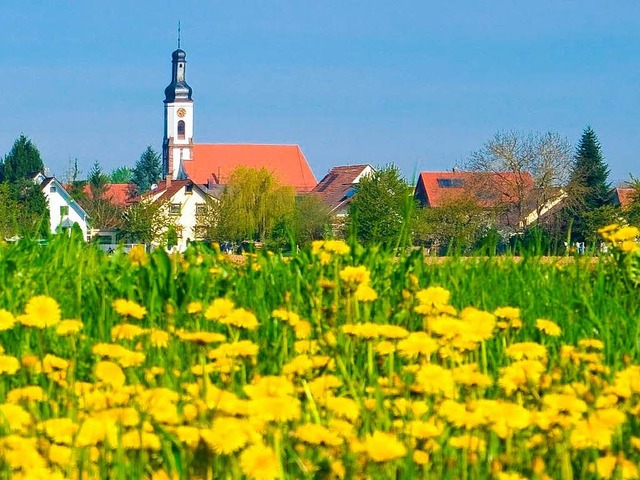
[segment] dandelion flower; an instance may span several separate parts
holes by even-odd
[[[26,326],[38,328],[44,328],[58,324],[60,322],[61,316],[60,308],[56,300],[48,296],[40,295],[30,299],[25,308],[25,315],[20,316],[20,322]]]
[[[561,328],[554,322],[550,320],[544,319],[536,319],[536,328],[542,332],[550,336],[557,337],[561,335]]]
[[[14,324],[15,324],[16,320],[12,313],[4,309],[0,309],[0,331],[4,331],[13,328]]]
[[[113,303],[114,308],[118,314],[124,316],[128,316],[140,320],[145,316],[147,312],[146,308],[133,301],[125,299],[116,299]]]
[[[270,447],[261,444],[257,444],[251,446],[244,450],[240,456],[240,464],[242,472],[248,477],[257,480],[273,480],[280,477],[280,467],[278,459],[275,453]]]
[[[248,330],[255,330],[259,324],[257,319],[255,315],[251,312],[243,308],[238,308],[233,310],[230,314],[224,317],[219,320],[220,323],[234,326],[240,328],[244,328]]]
[[[373,434],[368,436],[364,442],[364,448],[369,458],[375,462],[385,462],[394,460],[405,456],[407,452],[406,447],[399,441],[395,435],[378,431],[375,431]]]
[[[73,319],[67,319],[61,321],[58,325],[56,329],[56,334],[62,336],[68,336],[73,335],[79,332],[83,327],[83,322],[79,320]]]
[[[115,363],[108,361],[101,361],[96,366],[95,371],[95,375],[97,379],[105,383],[114,387],[121,387],[125,384],[126,378],[120,366]]]
[[[229,315],[233,312],[234,308],[234,303],[232,300],[225,298],[219,298],[214,300],[212,304],[209,306],[205,312],[205,318],[209,320],[219,320]]]
[[[0,355],[0,374],[6,373],[10,375],[14,374],[18,371],[20,367],[20,363],[16,357],[5,355]]]
[[[366,284],[359,284],[355,292],[355,297],[358,301],[365,302],[372,302],[378,298],[378,294],[370,285]]]

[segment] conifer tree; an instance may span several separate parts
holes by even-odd
[[[149,145],[136,163],[132,173],[131,179],[132,183],[136,185],[138,194],[141,194],[149,190],[152,184],[156,183],[161,179],[162,173],[162,169],[160,155]]]
[[[579,204],[583,210],[590,211],[611,203],[612,197],[612,190],[611,185],[608,181],[609,169],[603,158],[600,144],[596,134],[589,125],[584,131],[581,138],[576,152],[574,164],[571,176],[571,183],[578,186]]]
[[[15,183],[20,180],[25,178],[32,174],[38,173],[44,171],[44,165],[37,147],[32,143],[30,139],[22,133],[15,141],[9,153],[5,156],[2,166],[2,181],[11,183]]]
[[[602,154],[601,146],[596,134],[589,125],[583,132],[575,154],[573,166],[568,187],[571,199],[568,211],[571,239],[580,242],[597,242],[597,229],[602,226],[617,221],[618,209],[611,207],[613,198],[611,185],[608,181],[609,171]]]

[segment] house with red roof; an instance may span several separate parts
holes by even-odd
[[[317,185],[311,190],[311,194],[315,195],[322,199],[330,209],[331,213],[339,217],[343,217],[347,215],[350,202],[355,192],[355,188],[361,178],[374,172],[374,168],[370,165],[366,164],[360,165],[350,165],[333,167]]]
[[[133,185],[128,183],[110,183],[105,185],[105,190],[102,196],[102,199],[108,201],[114,205],[121,207],[127,207],[132,201],[131,193]],[[91,188],[89,184],[85,184],[82,189],[84,194],[90,199],[92,196]]]
[[[204,237],[206,227],[199,222],[211,197],[210,193],[190,179],[173,180],[170,176],[156,185],[152,189],[141,196],[139,201],[166,202],[166,213],[169,217],[175,229],[177,236],[176,250],[184,251],[190,241],[200,240]]]
[[[615,204],[623,209],[627,208],[631,204],[633,200],[633,196],[636,190],[630,187],[617,187],[614,192],[615,198],[614,197]]]
[[[560,187],[537,188],[530,172],[494,172],[490,173],[461,171],[441,171],[439,172],[421,172],[415,190],[414,196],[421,206],[438,208],[462,198],[472,198],[479,204],[496,212],[499,225],[512,232],[519,231],[526,226],[534,224],[559,209],[567,195]]]
[[[265,168],[275,176],[283,185],[293,187],[297,193],[308,193],[316,186],[317,181],[299,145],[255,144],[199,144],[194,142],[194,102],[192,96],[192,88],[186,83],[186,53],[179,48],[172,55],[172,81],[165,89],[164,112],[163,168],[164,178],[170,177],[174,180],[191,179],[195,184],[211,186],[224,185],[232,171],[239,166],[254,168]]]

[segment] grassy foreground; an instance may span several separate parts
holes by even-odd
[[[46,247],[25,243],[0,247],[0,472],[1,478],[155,478],[434,478],[637,478],[640,458],[640,353],[639,349],[640,297],[630,278],[626,256],[638,254],[629,248],[614,259],[550,263],[535,258],[455,260],[429,265],[418,252],[398,259],[386,252],[328,241],[289,259],[265,253],[236,265],[214,251],[191,249],[184,255],[169,256],[163,252],[106,255],[82,243],[60,237]]]

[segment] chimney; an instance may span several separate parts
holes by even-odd
[[[173,174],[173,172],[169,172],[165,177],[165,188],[168,189],[171,185],[172,178]]]

